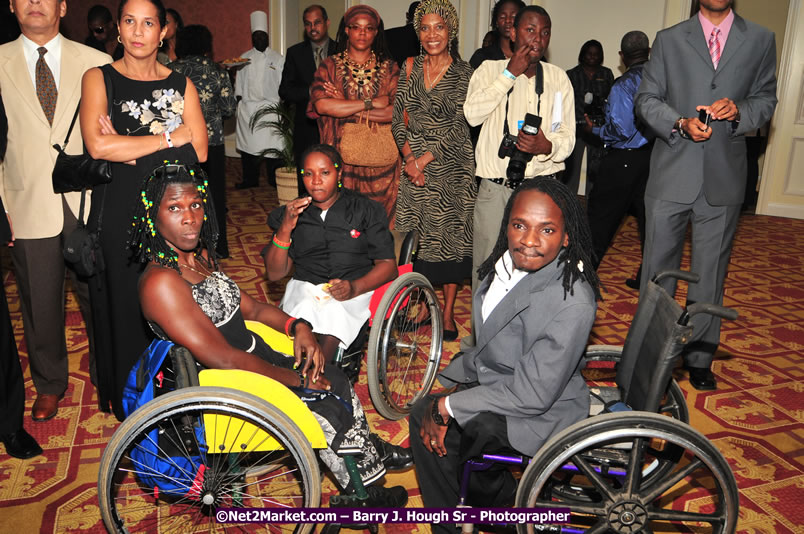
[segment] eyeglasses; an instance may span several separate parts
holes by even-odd
[[[349,28],[353,31],[357,32],[374,33],[378,31],[378,28],[373,26],[368,26],[350,25]]]
[[[92,32],[96,34],[100,34],[105,32],[106,31],[106,27],[104,26],[100,26],[98,27],[92,28]]]

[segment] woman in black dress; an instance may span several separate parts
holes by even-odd
[[[89,227],[100,228],[100,238],[106,269],[94,285],[91,295],[93,309],[106,311],[96,329],[99,383],[102,398],[110,399],[115,414],[122,419],[120,396],[129,371],[140,354],[148,345],[150,338],[137,298],[137,282],[142,269],[123,246],[131,226],[132,200],[136,197],[144,176],[164,161],[191,163],[207,160],[207,131],[197,92],[190,80],[156,62],[156,54],[165,32],[166,14],[161,0],[122,0],[118,12],[118,28],[124,51],[123,58],[103,68],[111,81],[112,102],[107,102],[104,74],[100,68],[88,70],[83,79],[80,116],[82,134],[87,150],[92,157],[113,162],[113,178],[110,184],[94,189]]]

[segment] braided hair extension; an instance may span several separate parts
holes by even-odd
[[[566,294],[573,294],[573,285],[578,279],[582,279],[592,287],[597,300],[602,300],[600,292],[600,281],[595,270],[592,268],[594,255],[590,230],[587,217],[577,198],[566,185],[553,178],[536,177],[525,181],[513,192],[505,207],[498,239],[491,254],[478,269],[478,275],[481,280],[494,271],[496,263],[508,249],[507,228],[514,200],[522,191],[535,190],[548,195],[561,210],[564,221],[564,227],[569,239],[569,245],[561,249],[558,255],[558,261],[564,263],[563,276],[563,286]]]
[[[178,265],[178,256],[175,250],[169,246],[156,227],[157,214],[166,189],[171,184],[194,184],[199,192],[204,206],[204,222],[201,229],[199,243],[196,253],[206,248],[209,255],[211,267],[217,268],[217,261],[215,257],[215,251],[219,233],[213,204],[209,201],[208,180],[206,175],[198,164],[189,164],[169,163],[166,159],[163,164],[151,171],[144,180],[133,214],[132,227],[129,231],[127,246],[133,249],[134,258],[142,263],[154,262],[181,272]]]

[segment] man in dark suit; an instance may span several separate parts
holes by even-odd
[[[3,282],[4,276],[0,265],[0,413],[5,414],[0,420],[0,440],[5,446],[7,454],[16,458],[25,459],[41,454],[42,450],[36,441],[23,427],[24,401],[24,381]],[[13,247],[13,235],[0,197],[0,246],[7,244]],[[0,98],[0,161],[4,159],[6,147],[7,123],[5,111]]]
[[[320,5],[310,5],[303,11],[305,37],[303,42],[288,48],[278,94],[283,101],[295,104],[294,139],[294,150],[298,180],[299,194],[304,194],[304,187],[301,176],[301,155],[307,147],[319,143],[319,132],[316,120],[307,118],[306,111],[309,100],[309,90],[315,71],[325,58],[335,53],[336,43],[329,38],[328,31],[330,22],[326,10]]]
[[[537,177],[524,182],[512,194],[506,206],[497,243],[488,259],[479,267],[482,281],[473,298],[478,328],[475,347],[456,356],[438,378],[446,387],[457,386],[446,395],[426,397],[414,406],[410,418],[410,441],[425,507],[454,507],[458,502],[460,464],[485,452],[516,452],[532,456],[553,435],[588,415],[590,395],[579,368],[594,319],[600,284],[591,265],[592,244],[587,220],[574,193],[555,178]],[[475,499],[481,490],[487,506],[503,506],[517,487],[510,473],[498,470],[472,474],[471,485]],[[434,532],[458,532],[449,525],[435,525]]]
[[[420,54],[420,45],[418,37],[413,25],[414,13],[420,2],[416,1],[410,3],[406,16],[406,24],[403,26],[390,28],[385,31],[385,41],[392,57],[398,64],[401,67],[406,58]]]
[[[650,175],[645,196],[646,218],[646,239],[643,263],[642,288],[659,271],[679,268],[688,222],[692,224],[692,270],[701,276],[700,282],[689,286],[687,301],[722,304],[723,287],[746,184],[746,148],[744,133],[758,129],[771,118],[776,104],[775,45],[773,33],[736,15],[732,8],[733,0],[700,0],[700,12],[688,20],[658,33],[635,102],[637,114],[658,136],[651,155]],[[720,338],[720,318],[700,313],[693,318],[694,338],[684,359],[692,385],[699,390],[714,390],[717,384],[709,367]],[[661,284],[672,295],[675,290],[675,279],[667,278]],[[702,122],[698,117],[701,112],[710,118]]]

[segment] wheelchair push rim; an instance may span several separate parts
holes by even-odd
[[[316,458],[304,435],[288,417],[275,407],[252,395],[228,388],[208,387],[192,387],[170,392],[141,407],[122,423],[110,440],[102,457],[99,471],[98,492],[101,514],[106,528],[111,532],[287,532],[304,533],[312,531],[312,524],[219,523],[215,513],[221,508],[243,508],[247,509],[317,507],[320,503],[320,475]],[[228,428],[237,435],[220,441],[237,443],[232,449],[222,452],[208,451],[203,438],[205,417],[228,422],[215,428]],[[266,440],[266,434],[281,446],[278,450],[254,452],[254,435]],[[155,471],[152,465],[160,460],[169,467],[170,477]],[[244,420],[263,432],[242,432]]]
[[[407,273],[396,279],[387,290],[378,307],[370,333],[368,347],[368,385],[373,404],[379,413],[387,419],[397,420],[407,415],[415,403],[429,392],[433,385],[440,364],[443,336],[443,319],[436,294],[427,278],[418,273]],[[416,321],[422,307],[426,308],[428,321]]]
[[[731,534],[735,531],[739,508],[737,486],[728,464],[721,454],[707,438],[690,426],[665,416],[643,412],[597,416],[573,425],[550,440],[533,459],[523,475],[516,497],[516,507],[536,507],[569,508],[571,516],[568,523],[546,528],[550,532],[628,533],[667,531],[690,531],[717,534]],[[644,476],[665,447],[683,450],[677,463],[661,478]],[[579,489],[584,492],[583,498],[567,498],[567,491],[554,492],[552,486],[564,477],[557,475],[568,471],[573,472]],[[626,455],[625,469],[613,468],[608,458],[600,454],[601,450],[617,451]],[[518,533],[541,532],[540,526],[517,525]]]

